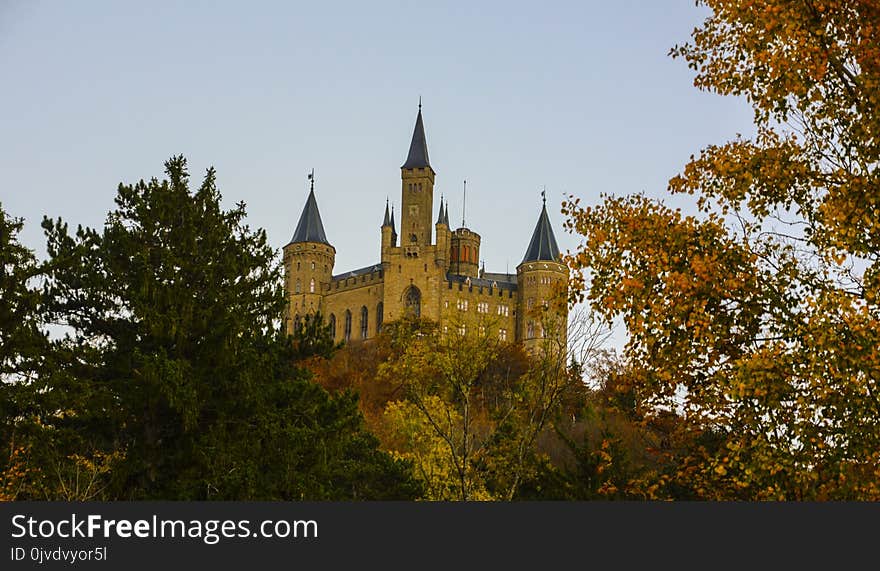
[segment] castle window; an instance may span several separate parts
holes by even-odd
[[[329,327],[331,338],[335,340],[336,336],[336,321],[335,314],[331,314],[329,318]]]
[[[383,311],[384,309],[382,301],[377,304],[376,315],[376,326],[377,334],[381,332],[383,321]]]
[[[498,305],[497,308],[497,314],[500,316],[505,316],[505,317],[509,315],[509,307],[506,305]]]
[[[352,321],[352,315],[350,310],[346,310],[345,314],[344,329],[344,341],[349,342],[351,337]]]
[[[527,333],[526,337],[529,339],[535,337],[535,326],[534,322],[530,321],[529,321],[527,325]]]
[[[418,183],[418,190],[421,191],[422,191],[422,183]]]
[[[315,291],[315,280],[313,277],[310,281],[309,288],[310,293],[314,293]]]
[[[299,332],[299,331],[301,327],[301,318],[299,314],[296,314],[294,318],[294,333]]]
[[[529,298],[527,301],[527,307],[528,309],[532,309],[534,305],[534,300],[533,298]]]
[[[444,300],[444,308],[447,309],[448,309],[449,305],[449,301],[448,300]]]
[[[468,309],[468,300],[464,299],[459,299],[458,302],[458,309],[461,311],[467,311]]]
[[[300,262],[297,262],[297,271],[301,270],[300,269]]]
[[[484,325],[480,325],[478,329],[479,331],[480,336],[485,336],[486,330]]]
[[[464,325],[460,325],[458,329],[459,335],[464,336],[466,335],[466,326]]]
[[[301,293],[301,281],[298,279],[297,278],[295,285],[295,293],[297,294]]]
[[[480,313],[488,313],[489,311],[489,306],[488,302],[478,302],[477,307],[477,312]]]
[[[502,342],[507,340],[507,333],[506,329],[499,329],[499,338]]]
[[[368,310],[366,306],[363,306],[361,310],[360,324],[361,328],[361,339],[366,339],[368,332]]]
[[[406,314],[416,317],[420,317],[420,312],[421,294],[419,289],[414,286],[410,286],[406,291],[404,295],[404,303]]]
[[[311,262],[311,270],[315,270],[315,262],[313,262],[315,261]]]

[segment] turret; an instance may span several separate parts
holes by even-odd
[[[288,299],[288,331],[292,331],[298,319],[321,310],[322,294],[329,289],[335,258],[335,249],[327,240],[315,197],[314,186],[314,172],[309,177],[311,184],[310,192],[291,240],[284,248],[285,287]]]
[[[441,267],[448,268],[450,249],[451,234],[449,229],[448,214],[444,208],[444,203],[441,196],[440,207],[437,221],[435,224],[436,246],[436,256],[435,254],[436,263]]]
[[[474,278],[478,277],[479,271],[479,252],[481,240],[480,235],[467,228],[463,227],[457,229],[451,233],[450,244],[450,273],[457,274]]]
[[[393,212],[393,207],[390,215],[389,213],[389,204],[386,199],[386,205],[383,223],[381,229],[381,256],[380,258],[383,264],[388,262],[391,248],[396,247],[396,231],[394,227]]]
[[[568,267],[562,263],[560,254],[546,209],[546,198],[536,226],[522,262],[517,267],[518,306],[517,317],[517,336],[527,348],[537,348],[544,337],[553,335],[564,347],[567,334],[567,301]]]
[[[433,210],[433,192],[435,173],[430,165],[420,103],[407,160],[401,167],[402,191],[401,233],[401,247],[407,250],[408,255],[418,255],[419,247],[431,244],[431,218]]]

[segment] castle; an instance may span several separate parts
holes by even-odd
[[[401,169],[400,244],[396,227],[393,206],[390,212],[386,201],[384,220],[381,226],[381,254],[379,263],[343,273],[333,274],[336,251],[327,238],[316,201],[313,174],[309,194],[290,243],[283,248],[283,258],[290,330],[305,315],[320,311],[329,325],[336,341],[366,340],[376,336],[385,322],[410,314],[434,320],[446,333],[493,335],[503,341],[523,343],[527,348],[535,348],[546,333],[548,312],[554,312],[562,326],[557,328],[564,337],[567,313],[564,303],[549,305],[549,299],[567,286],[568,268],[560,260],[560,254],[544,203],[525,254],[515,273],[490,273],[479,268],[481,236],[467,227],[451,229],[447,207],[441,199],[432,237],[435,172],[430,163],[420,103],[408,156]]]

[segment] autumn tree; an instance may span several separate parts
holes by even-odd
[[[404,319],[386,325],[383,334],[388,336],[390,349],[387,361],[379,366],[377,383],[399,386],[396,398],[387,404],[379,432],[386,447],[401,457],[412,461],[417,477],[424,482],[430,499],[516,499],[523,484],[536,479],[546,458],[537,446],[538,436],[552,429],[553,422],[559,419],[568,395],[576,392],[583,382],[568,365],[563,335],[546,334],[542,349],[529,355],[520,345],[505,342],[485,332],[493,328],[451,323],[442,332],[436,324],[423,320]]]
[[[676,457],[667,482],[685,497],[725,499],[875,499],[880,497],[880,305],[880,108],[880,5],[865,0],[706,0],[711,13],[689,42],[671,51],[696,71],[695,85],[702,90],[745,98],[753,106],[756,135],[706,147],[669,184],[670,192],[697,194],[702,216],[686,216],[644,196],[608,197],[597,207],[582,207],[574,197],[564,205],[568,228],[582,235],[584,241],[568,260],[574,269],[590,269],[575,277],[577,289],[606,319],[622,318],[630,337],[625,351],[630,387],[645,418],[674,415],[678,419],[668,451]]]

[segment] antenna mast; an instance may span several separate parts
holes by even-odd
[[[463,183],[463,201],[462,222],[462,227],[465,227],[465,223],[466,201],[466,180],[464,180]]]

